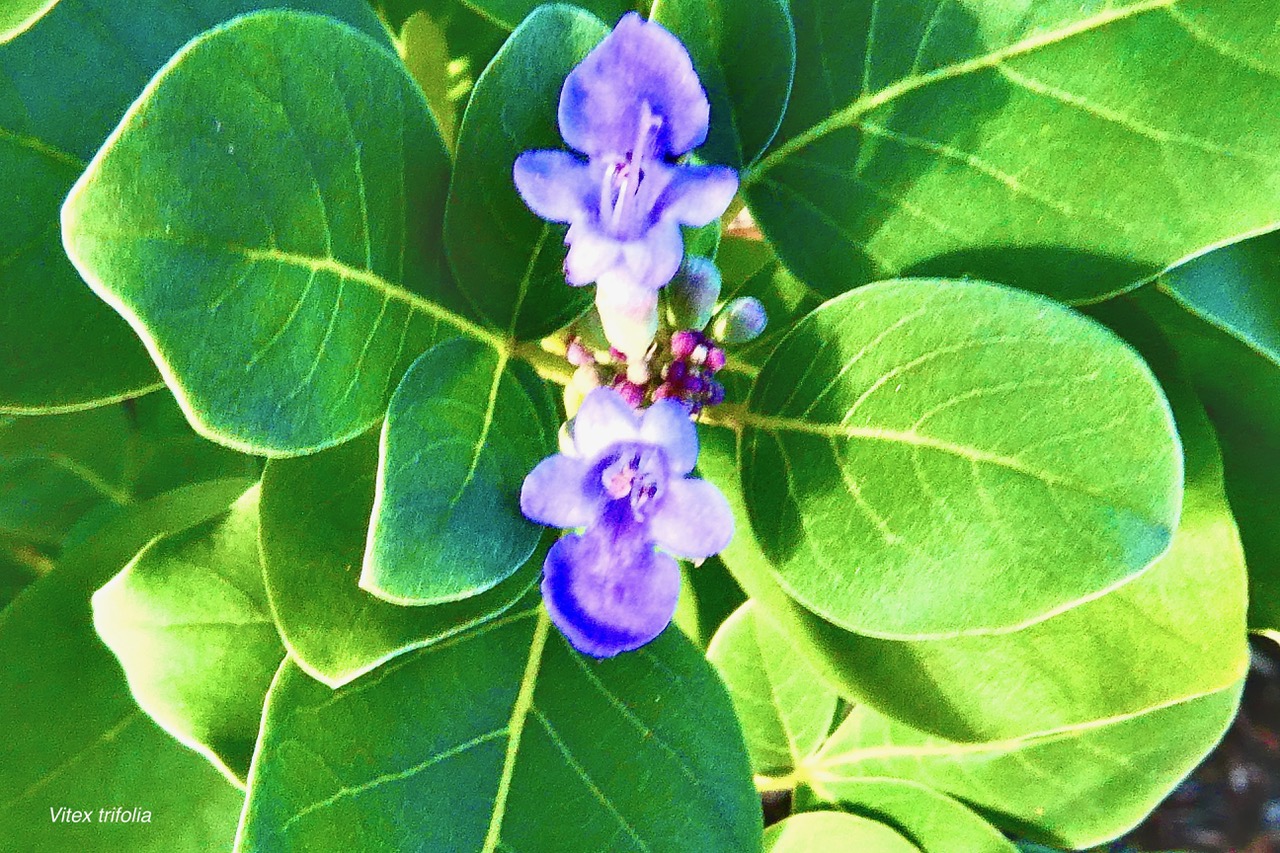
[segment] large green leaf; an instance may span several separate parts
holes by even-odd
[[[950,853],[961,850],[967,853],[1015,853],[1015,846],[989,823],[962,804],[930,787],[904,779],[872,778],[851,778],[823,783],[819,789],[820,795],[843,808],[872,817],[895,828],[925,853]]]
[[[58,209],[72,184],[147,81],[181,45],[204,30],[243,12],[285,4],[278,0],[63,0],[20,38],[0,46],[0,193],[0,285],[4,293],[0,322],[0,410],[43,411],[80,407],[137,394],[161,382],[145,350],[126,323],[91,294],[63,253],[59,238]],[[288,6],[332,15],[385,40],[381,26],[362,0],[294,0]],[[34,4],[8,0],[1,14]],[[126,26],[127,21],[146,21],[145,26]]]
[[[269,684],[285,653],[270,613],[258,553],[258,490],[256,486],[235,503],[227,513],[184,531],[153,541],[92,598],[95,629],[122,664],[137,703],[172,736],[204,755],[239,785],[246,778]]]
[[[536,582],[542,563],[540,551],[512,576],[488,592],[463,601],[427,607],[405,607],[389,604],[357,587],[374,496],[378,449],[378,434],[371,433],[343,445],[303,458],[271,460],[263,476],[261,507],[261,548],[267,589],[277,624],[296,665],[329,687],[340,687],[400,653],[446,640],[509,609]]]
[[[726,3],[697,0],[661,0],[654,4],[651,18],[677,35],[693,57],[695,69],[711,103],[711,122],[706,143],[698,151],[708,161],[728,164],[738,168],[757,159],[773,139],[785,111],[795,69],[795,30],[785,0],[738,0]]]
[[[1107,719],[1029,737],[977,743],[957,743],[930,736],[862,707],[855,708],[816,758],[811,770],[816,786],[833,785],[833,796],[847,779],[865,777],[897,777],[928,784],[977,807],[1001,827],[1025,837],[1079,850],[1116,837],[1139,823],[1218,742],[1235,714],[1243,682],[1207,696],[1135,715]]]
[[[540,8],[514,32],[478,80],[460,127],[456,162],[446,210],[445,239],[452,267],[463,292],[485,317],[518,338],[536,339],[562,326],[586,309],[592,295],[588,289],[566,287],[563,272],[565,226],[544,222],[531,213],[517,193],[512,176],[513,161],[524,150],[562,147],[556,116],[561,87],[568,72],[604,37],[606,30],[597,18],[577,8],[556,5]]]
[[[500,346],[492,335],[427,298],[445,281],[439,232],[449,164],[423,97],[396,57],[373,40],[329,18],[289,12],[266,12],[238,19],[189,43],[153,81],[73,189],[62,212],[67,251],[95,291],[130,320],[197,429],[222,443],[267,454],[307,453],[357,435],[381,418],[390,392],[416,354],[443,336],[463,332]]]
[[[105,505],[126,506],[189,482],[229,476],[256,476],[256,460],[204,441],[191,432],[168,394],[156,393],[139,399],[80,412],[50,415],[10,417],[0,424],[0,532],[47,550],[56,550],[75,523],[93,509]]]
[[[1062,0],[1009,4],[919,3],[902,0],[794,0],[791,10],[797,26],[797,72],[788,110],[775,147],[745,178],[753,212],[791,270],[830,296],[852,285],[901,274],[974,275],[1077,301],[1114,292],[1204,249],[1280,223],[1280,166],[1273,154],[1280,142],[1280,33],[1272,27],[1280,6],[1216,0],[1138,0],[1126,3]]]
[[[1227,492],[1238,522],[1250,570],[1250,627],[1261,629],[1280,629],[1280,540],[1275,521],[1280,513],[1280,495],[1275,488],[1280,469],[1280,306],[1275,303],[1280,290],[1280,237],[1269,235],[1212,252],[1170,272],[1157,283],[1133,294],[1128,300],[1148,314],[1164,331],[1181,356],[1219,434],[1226,470]]]
[[[866,818],[840,812],[818,811],[791,816],[773,826],[765,833],[763,850],[767,853],[919,853],[919,849],[896,831],[882,823]]]
[[[710,666],[678,630],[669,630],[643,650],[600,663],[578,656],[556,633],[536,603],[440,644],[404,656],[369,677],[332,692],[287,662],[272,687],[236,849],[325,851],[421,849],[435,851],[558,850],[746,851],[760,848],[760,812],[739,730],[728,698]]]
[[[795,773],[826,739],[834,723],[838,700],[835,691],[826,689],[810,664],[792,648],[786,636],[768,620],[757,616],[758,603],[748,601],[726,620],[712,639],[706,655],[726,684],[742,727],[753,770],[759,775],[786,776]]]
[[[134,501],[129,482],[129,450],[134,430],[126,407],[116,404],[78,413],[13,417],[0,427],[0,532],[45,546],[57,546],[83,514],[104,503],[124,505]]]
[[[1119,833],[1144,815],[1216,741],[1234,713],[1244,666],[1240,551],[1222,496],[1220,474],[1203,416],[1186,413],[1182,392],[1172,397],[1187,444],[1188,488],[1184,520],[1170,552],[1141,577],[1095,601],[1014,633],[913,642],[876,640],[844,632],[800,607],[780,589],[750,531],[739,530],[722,557],[761,609],[832,683],[894,715],[947,731],[950,739],[935,738],[862,705],[842,727],[840,738],[804,764],[804,781],[836,799],[830,784],[851,778],[897,776],[937,787],[980,807],[1007,829],[1082,846]],[[722,430],[704,431],[700,469],[723,488],[732,506],[741,508],[741,494],[735,491],[729,434]],[[874,730],[895,726],[892,745],[869,739],[847,766],[839,745],[870,720]]]
[[[1280,231],[1218,249],[1171,270],[1162,278],[1158,289],[1169,295],[1186,311],[1198,319],[1228,333],[1274,364],[1280,365]]]
[[[0,612],[4,609],[20,592],[36,580],[49,565],[38,552],[26,545],[4,537],[0,537]]]
[[[1004,739],[1144,711],[1217,691],[1239,680],[1247,664],[1244,630],[1245,574],[1240,544],[1223,491],[1221,463],[1204,413],[1167,353],[1135,331],[1132,317],[1109,317],[1149,354],[1169,395],[1185,448],[1187,479],[1183,513],[1170,550],[1138,578],[1097,599],[1016,632],[906,642],[873,638],[845,632],[799,606],[785,594],[750,531],[740,529],[722,557],[765,615],[777,623],[795,646],[842,692],[914,726],[960,740]],[[739,515],[744,511],[733,463],[731,436],[723,430],[704,430],[700,469],[720,486]]]
[[[496,586],[529,560],[543,530],[520,513],[520,489],[526,474],[554,450],[556,425],[542,416],[552,405],[546,388],[525,364],[510,363],[505,355],[469,340],[452,340],[425,352],[408,371],[392,398],[382,433],[376,492],[359,586],[392,603],[411,605],[434,604],[468,598]],[[535,404],[527,389],[535,389],[544,400]]]
[[[5,6],[0,7],[0,43],[9,41],[26,31],[44,15],[50,11],[59,0],[6,0]]]
[[[202,759],[185,749],[148,720],[132,699],[112,656],[93,633],[89,596],[154,536],[200,522],[225,509],[250,484],[243,479],[188,486],[132,508],[108,510],[98,523],[75,537],[81,543],[66,552],[55,570],[30,588],[0,614],[0,650],[6,665],[0,669],[0,779],[0,812],[6,843],[16,850],[70,850],[109,853],[200,853],[225,847],[231,839],[242,796]],[[151,811],[150,823],[101,823],[96,810],[118,806]],[[96,811],[94,823],[52,823],[50,811],[66,806]]]
[[[1133,351],[1100,325],[1039,297],[976,282],[895,281],[861,289],[822,306],[794,329],[766,364],[740,417],[743,488],[753,529],[786,589],[810,610],[851,631],[895,638],[951,636],[1014,629],[1078,605],[1136,576],[1167,548],[1179,515],[1182,476],[1181,455],[1168,406],[1149,370]]]

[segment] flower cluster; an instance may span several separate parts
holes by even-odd
[[[725,352],[702,331],[712,321],[720,290],[720,274],[707,258],[685,259],[681,228],[707,225],[725,213],[739,186],[735,170],[681,161],[708,136],[709,104],[685,47],[667,30],[632,13],[623,17],[615,29],[566,77],[557,118],[569,151],[526,151],[514,162],[514,184],[529,207],[544,219],[568,224],[565,275],[570,286],[595,285],[600,339],[588,345],[576,335],[569,340],[565,357],[577,368],[565,398],[572,421],[561,434],[561,452],[542,461],[524,480],[520,509],[532,521],[569,530],[551,549],[544,563],[542,594],[550,617],[575,649],[598,658],[636,649],[658,636],[673,618],[681,585],[677,558],[700,560],[723,550],[733,534],[733,517],[723,496],[713,485],[689,476],[697,460],[698,438],[691,416],[723,400],[724,390],[713,377],[726,363]],[[667,303],[668,322],[677,330],[660,333],[660,291],[674,281]]]

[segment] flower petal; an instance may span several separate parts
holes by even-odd
[[[616,392],[609,388],[600,387],[587,394],[574,419],[573,432],[574,444],[579,457],[592,465],[604,451],[617,443],[635,440],[639,435],[640,426],[636,414]]]
[[[688,559],[702,559],[722,551],[732,539],[734,524],[733,516],[725,498],[713,484],[697,479],[687,478],[669,481],[661,506],[650,520],[649,533],[657,546],[678,557]]]
[[[671,170],[673,174],[654,207],[654,216],[664,219],[670,219],[682,225],[693,227],[705,226],[723,214],[731,203],[738,189],[738,178],[735,170],[722,166],[681,166]]]
[[[662,633],[674,615],[680,587],[680,572],[675,559],[655,551],[652,546],[633,535],[614,536],[612,526],[601,525],[590,528],[585,535],[570,534],[560,539],[547,554],[541,588],[550,618],[576,650],[599,659],[642,647]]]
[[[602,491],[598,484],[587,483],[590,466],[587,461],[560,454],[556,454],[541,461],[526,477],[522,486],[520,498],[521,512],[529,519],[538,523],[561,528],[584,527],[596,519],[602,501]]]
[[[692,471],[696,463],[699,448],[696,428],[690,419],[688,410],[675,400],[665,399],[655,403],[644,412],[640,429],[640,436],[643,441],[660,446],[665,452],[670,469],[675,478],[682,477]]]
[[[706,138],[709,120],[709,102],[683,43],[659,24],[646,21],[631,12],[621,19],[613,31],[568,75],[561,93],[558,115],[561,134],[570,146],[589,155],[624,154],[634,146],[645,103],[662,122],[656,137],[656,154],[661,157],[678,156],[700,145]]]
[[[638,286],[655,291],[667,285],[679,270],[684,253],[683,238],[676,219],[670,218],[664,220],[658,220],[637,239],[622,243],[622,258],[623,268],[628,278]]]
[[[634,285],[626,275],[608,274],[600,278],[597,284],[595,303],[605,335],[610,345],[627,355],[630,360],[642,360],[656,334],[658,326],[658,295],[656,290]]]
[[[564,242],[570,247],[565,259],[564,268],[567,283],[573,286],[584,286],[597,281],[601,275],[617,267],[622,261],[622,249],[619,242],[598,231],[583,219],[571,225]]]
[[[520,195],[530,209],[541,218],[555,222],[565,223],[586,216],[587,202],[594,190],[588,164],[569,152],[550,150],[536,150],[523,152],[516,160],[513,167],[513,178]]]

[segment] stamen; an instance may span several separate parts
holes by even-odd
[[[616,236],[622,236],[634,217],[633,208],[645,177],[646,160],[652,156],[656,136],[663,123],[661,118],[653,113],[647,101],[642,101],[636,139],[631,151],[606,169],[604,183],[601,189],[600,211],[610,210],[610,230]]]
[[[651,451],[640,449],[626,455],[621,455],[605,468],[601,476],[601,482],[610,498],[617,500],[628,499],[633,516],[637,522],[643,522],[648,511],[663,490],[662,461]]]

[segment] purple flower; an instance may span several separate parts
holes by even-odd
[[[672,401],[660,401],[638,415],[610,388],[597,388],[588,394],[575,418],[567,451],[544,459],[525,479],[521,495],[521,511],[533,521],[560,528],[584,528],[581,533],[568,533],[552,547],[544,563],[542,594],[552,620],[576,649],[599,659],[641,647],[659,635],[672,620],[679,592],[680,574],[675,558],[702,559],[723,550],[733,534],[733,517],[725,499],[714,485],[689,476],[698,454],[697,432],[683,407]]]
[[[657,292],[676,275],[684,253],[680,226],[704,226],[723,214],[739,186],[735,170],[726,167],[677,164],[676,160],[704,142],[708,131],[709,103],[688,54],[678,39],[661,26],[631,13],[569,74],[562,89],[558,113],[560,131],[567,144],[588,159],[564,150],[524,151],[514,164],[514,181],[527,206],[543,219],[569,224],[565,273],[569,285],[597,284],[596,301],[609,342],[632,358],[642,358],[657,329]]]

